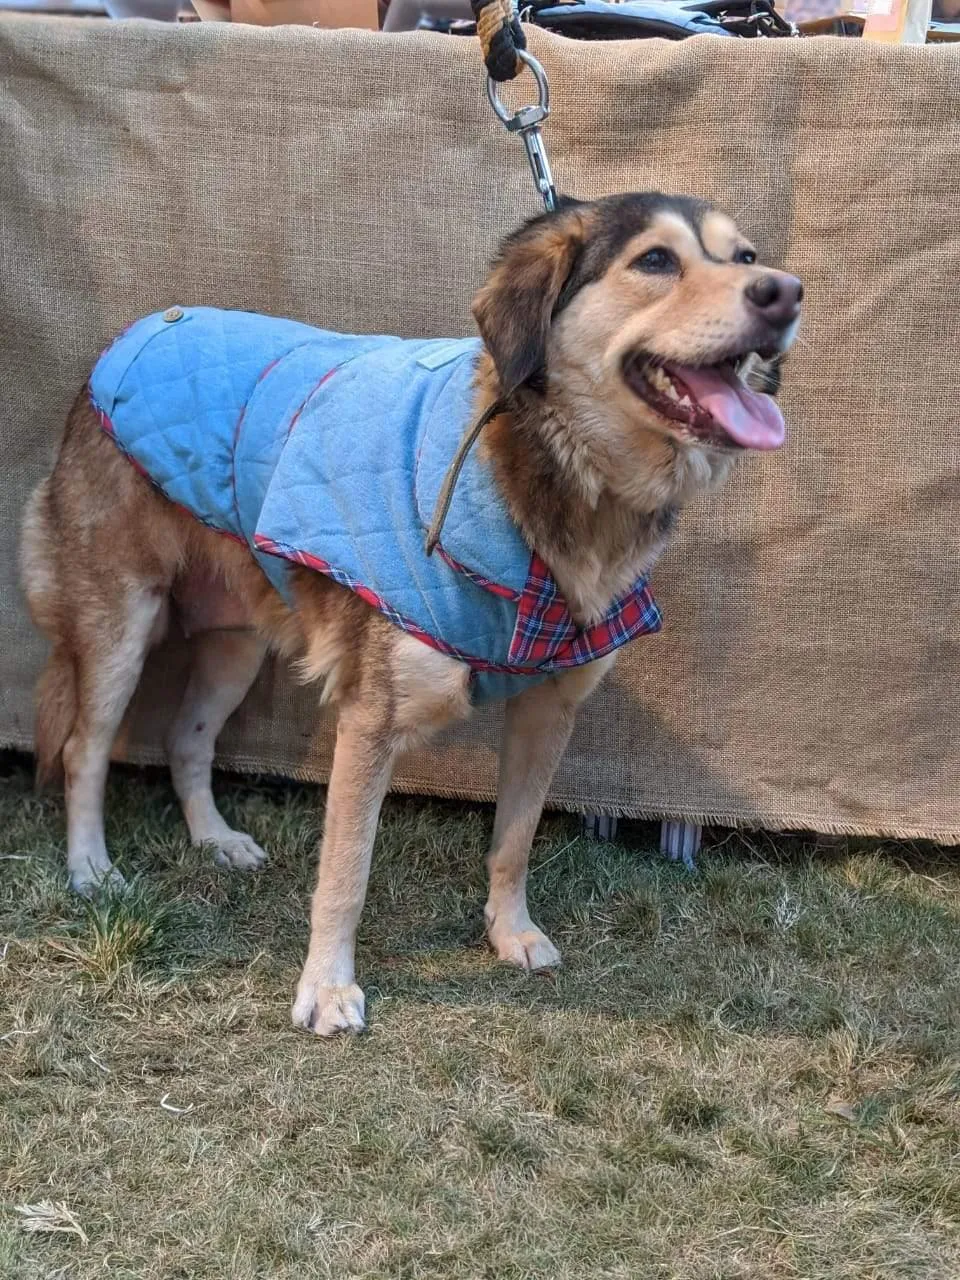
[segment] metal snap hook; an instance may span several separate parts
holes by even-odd
[[[497,83],[488,75],[487,82],[487,97],[496,115],[510,132],[518,133],[524,144],[535,183],[548,211],[555,211],[557,202],[552,175],[541,135],[540,125],[549,116],[549,84],[543,67],[538,60],[524,50],[517,50],[517,56],[531,71],[536,81],[538,92],[538,102],[511,112],[500,99]]]

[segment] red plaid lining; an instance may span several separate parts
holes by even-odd
[[[662,616],[645,579],[641,578],[629,592],[615,601],[602,621],[584,630],[578,628],[546,564],[535,552],[532,556],[524,589],[519,593],[495,583],[460,564],[438,544],[437,551],[449,566],[489,592],[518,603],[518,614],[506,665],[495,669],[522,671],[565,668],[584,664],[604,656],[640,634],[658,632],[662,626]]]
[[[517,602],[521,599],[521,595],[512,589],[494,582],[462,565],[447,553],[439,543],[435,549],[443,560],[453,569],[484,589],[502,598]]]
[[[411,620],[398,612],[384,599],[356,579],[331,565],[324,560],[309,553],[291,547],[255,533],[254,543],[258,550],[310,568],[327,576],[349,589],[384,615],[390,622],[433,648],[465,663],[475,672],[493,672],[518,675],[531,675],[540,674],[535,667],[521,667],[491,662],[467,654],[439,638],[428,633]]]
[[[349,588],[396,625],[432,647],[469,665],[473,671],[520,675],[536,675],[584,664],[604,656],[640,634],[656,632],[662,627],[661,614],[643,577],[628,594],[616,601],[603,621],[583,631],[577,628],[544,562],[534,552],[528,579],[518,605],[518,615],[507,663],[495,663],[466,654],[438,637],[429,634],[362,583],[318,557],[257,534],[253,537],[257,549],[318,571]],[[476,574],[467,574],[482,585],[488,582]],[[459,570],[460,566],[443,557]]]
[[[656,632],[662,627],[662,617],[645,580],[642,576],[629,592],[615,601],[602,621],[586,629],[579,629],[571,616],[557,585],[545,563],[535,552],[532,557],[526,583],[518,605],[517,620],[508,656],[510,662],[528,666],[562,668],[580,665],[603,657],[639,634]]]

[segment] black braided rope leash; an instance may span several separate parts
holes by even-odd
[[[526,49],[526,40],[519,19],[514,0],[470,0],[477,27],[477,31],[487,72],[493,81],[503,82],[513,79],[524,69],[517,51]]]

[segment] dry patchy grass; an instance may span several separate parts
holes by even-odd
[[[960,865],[953,853],[894,845],[843,845],[825,853],[801,838],[713,838],[694,877],[655,855],[651,828],[638,827],[623,846],[580,842],[573,819],[548,818],[539,838],[531,891],[537,917],[565,952],[557,978],[530,978],[496,965],[481,940],[482,856],[492,820],[489,811],[408,800],[388,802],[358,954],[373,1029],[361,1039],[321,1043],[291,1029],[287,1008],[305,942],[305,909],[319,820],[310,788],[221,781],[228,816],[274,853],[270,869],[255,877],[220,872],[188,844],[166,781],[121,770],[110,785],[108,834],[123,870],[139,877],[130,896],[84,907],[64,886],[61,802],[33,797],[24,762],[11,760],[0,779],[0,1185],[0,1276],[35,1278],[380,1277],[449,1280],[545,1278],[943,1280],[960,1275],[960,1066],[958,1062]]]

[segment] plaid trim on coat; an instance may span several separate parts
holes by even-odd
[[[517,621],[508,656],[510,662],[519,666],[548,666],[554,669],[568,668],[599,659],[639,635],[657,632],[662,628],[662,616],[644,577],[640,578],[630,591],[615,601],[601,621],[585,629],[578,628],[546,564],[535,552],[531,560],[528,578],[518,605]]]

